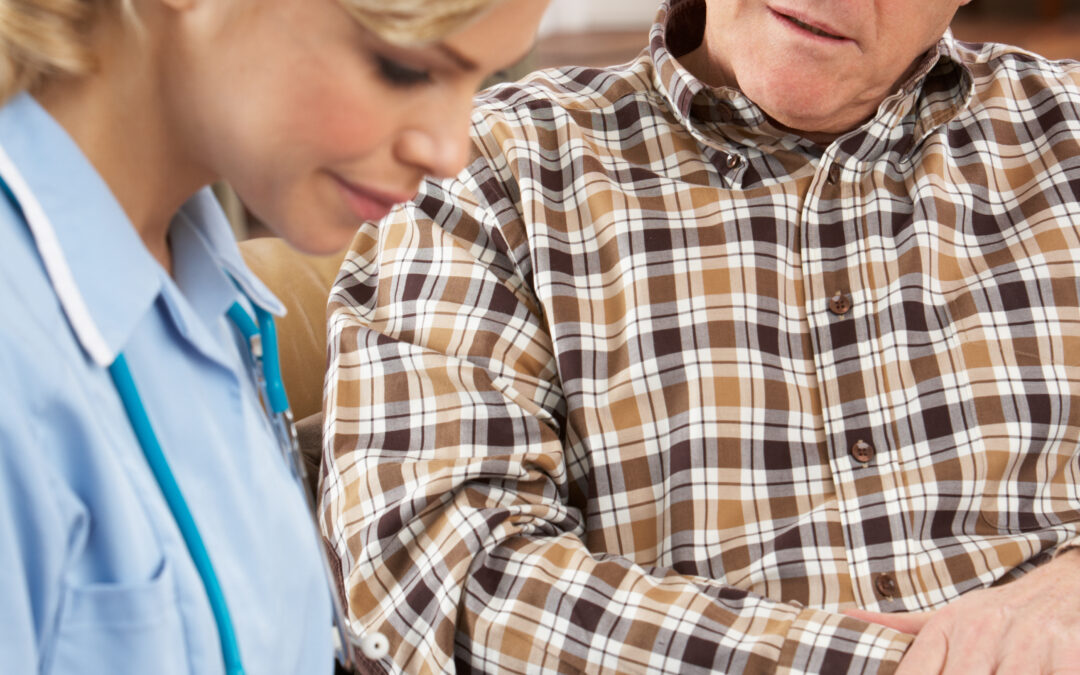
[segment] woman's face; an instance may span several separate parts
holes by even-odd
[[[394,203],[411,199],[424,176],[449,177],[462,170],[469,152],[468,127],[473,92],[488,75],[519,60],[528,50],[548,0],[506,0],[471,25],[434,45],[418,48],[394,47],[366,30],[335,0],[190,0],[190,8],[179,13],[166,41],[157,43],[169,51],[162,95],[173,98],[166,107],[178,113],[172,125],[184,140],[183,155],[206,172],[229,182],[250,210],[291,244],[308,253],[329,253],[345,247],[361,221],[381,218]]]

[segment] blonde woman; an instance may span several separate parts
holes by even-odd
[[[300,250],[325,253],[345,246],[360,221],[377,218],[415,193],[423,175],[454,175],[465,160],[471,94],[488,73],[514,62],[527,48],[545,3],[535,0],[0,0],[0,447],[0,665],[9,673],[324,673],[332,670],[331,603],[304,499],[281,452],[291,445],[283,415],[264,415],[257,373],[274,381],[270,314],[280,305],[241,263],[228,225],[205,185],[221,178],[232,184],[249,209]],[[280,413],[271,389],[266,409]]]

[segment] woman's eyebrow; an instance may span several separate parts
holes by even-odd
[[[473,72],[480,69],[479,65],[469,57],[449,45],[445,43],[439,43],[433,46],[438,52],[451,61],[464,72]],[[527,58],[535,46],[535,42],[527,47],[522,53],[503,66],[503,68],[508,68]]]
[[[479,66],[473,61],[459,52],[444,43],[439,43],[436,47],[440,52],[453,61],[460,68],[465,71],[473,71],[477,70]]]

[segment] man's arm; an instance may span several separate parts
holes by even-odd
[[[539,302],[531,292],[528,243],[503,234],[512,215],[490,170],[474,164],[475,183],[428,186],[413,206],[359,232],[331,300],[330,372],[327,387],[327,475],[324,481],[324,532],[342,561],[351,617],[366,630],[380,630],[390,638],[393,664],[407,672],[439,672],[456,662],[465,670],[521,672],[538,668],[551,672],[883,672],[898,661],[910,639],[894,631],[839,615],[780,603],[705,579],[639,565],[625,558],[591,552],[578,504],[583,486],[575,484],[574,463],[591,461],[576,441],[559,384],[557,360]]]

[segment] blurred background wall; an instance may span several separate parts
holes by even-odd
[[[569,32],[586,32],[592,30],[635,30],[650,24],[656,12],[659,0],[552,0],[540,29],[541,36],[545,35]]]

